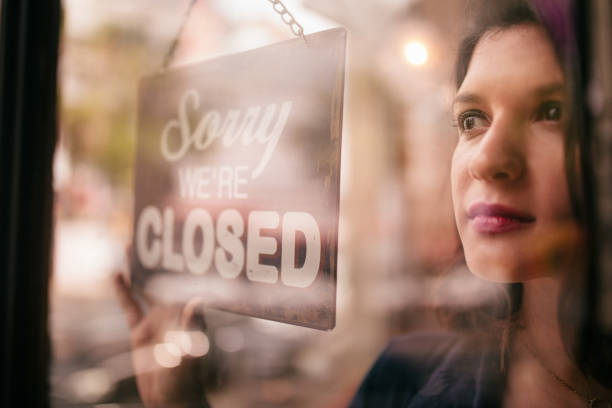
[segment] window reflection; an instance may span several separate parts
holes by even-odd
[[[451,200],[451,159],[458,139],[452,112],[455,90],[453,66],[464,24],[465,1],[397,1],[371,2],[283,1],[309,34],[342,24],[350,31],[344,115],[336,329],[325,332],[213,310],[206,310],[206,322],[185,330],[172,328],[148,350],[131,350],[129,330],[112,288],[112,273],[127,267],[126,244],[131,241],[138,82],[142,76],[158,71],[190,1],[149,0],[123,1],[66,0],[61,66],[61,139],[55,157],[56,220],[51,325],[54,359],[51,378],[54,406],[140,403],[134,375],[161,367],[172,368],[193,357],[205,358],[206,368],[200,374],[212,406],[347,406],[373,363],[390,338],[401,334],[440,330],[445,325],[466,325],[455,312],[497,304],[507,294],[495,286],[473,276],[464,263]],[[292,35],[266,1],[198,0],[186,22],[171,65],[175,67],[288,39]],[[131,352],[152,356],[143,366],[133,366]],[[431,383],[430,391],[442,383]]]

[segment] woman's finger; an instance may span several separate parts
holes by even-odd
[[[130,243],[126,244],[124,251],[126,252],[124,253],[125,257],[128,267],[131,265],[132,257],[132,245],[133,244]]]
[[[129,328],[132,329],[140,322],[144,314],[142,308],[134,296],[129,285],[126,280],[125,276],[120,272],[113,273],[113,283],[120,305],[126,316]]]
[[[195,297],[188,302],[184,307],[181,314],[181,329],[186,330],[192,326],[196,325],[198,329],[202,330],[206,330],[206,323],[204,317],[201,313],[198,313],[199,309],[204,303],[204,299],[201,297]]]
[[[127,268],[123,276],[124,280],[129,287],[131,284],[131,277],[129,271],[132,265],[133,252],[131,243],[125,244],[124,252]],[[153,297],[147,294],[145,290],[141,290],[138,294],[140,298],[144,303],[147,308],[152,307],[158,303]]]

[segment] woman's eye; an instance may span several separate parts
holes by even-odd
[[[474,128],[476,126],[477,122],[477,118],[473,116],[470,116],[463,119],[463,129],[466,130],[470,130]]]
[[[537,119],[545,121],[560,121],[562,117],[562,110],[561,106],[557,103],[550,103],[543,105],[538,113]]]
[[[486,117],[482,112],[476,111],[467,111],[460,115],[457,122],[459,127],[462,132],[468,132],[476,130],[480,128],[488,126],[488,121]]]

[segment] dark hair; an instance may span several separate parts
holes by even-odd
[[[591,203],[584,191],[584,178],[579,177],[585,172],[585,150],[589,148],[588,139],[582,133],[582,110],[580,106],[581,98],[579,68],[579,61],[574,30],[568,2],[544,0],[497,0],[493,2],[489,1],[472,2],[468,9],[470,25],[459,46],[455,69],[455,86],[459,89],[467,74],[475,48],[484,35],[518,25],[533,24],[543,28],[547,33],[554,47],[559,63],[565,74],[569,97],[573,104],[570,108],[570,122],[566,133],[565,150],[566,174],[572,209],[576,220],[582,227],[592,229],[584,236],[592,241],[596,235],[593,222],[585,222],[586,202]],[[609,384],[612,380],[610,343],[604,337],[592,332],[580,341],[579,335],[584,335],[586,303],[584,297],[585,275],[587,268],[583,272],[565,277],[559,301],[559,321],[566,350],[585,374],[589,374],[604,384]],[[504,305],[501,310],[505,311],[498,321],[502,323],[497,338],[501,340],[502,350],[501,362],[503,366],[511,329],[515,323],[521,307],[523,292],[522,283],[504,285],[505,297]],[[452,320],[463,325],[467,319],[453,316]],[[593,273],[594,268],[589,258],[588,272]],[[581,170],[577,169],[577,157],[581,157]],[[494,317],[500,317],[498,305],[495,309]],[[587,338],[592,343],[587,346],[583,339]],[[491,312],[487,320],[491,320]],[[478,321],[488,321],[482,318]]]
[[[521,4],[517,4],[512,7],[505,6],[501,7],[495,7],[491,10],[489,5],[486,10],[480,10],[481,15],[476,19],[476,23],[470,27],[467,35],[461,41],[455,66],[455,84],[457,89],[459,89],[467,73],[473,53],[478,43],[483,36],[488,33],[495,30],[501,30],[515,25],[531,23],[540,25],[540,23],[535,13],[526,3]]]

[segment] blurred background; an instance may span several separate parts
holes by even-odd
[[[352,1],[284,0],[286,6],[308,34],[341,25],[349,30],[342,150],[341,189],[336,329],[325,332],[215,311],[207,311],[209,329],[201,343],[211,371],[208,382],[210,399],[215,407],[346,407],[369,367],[390,338],[404,332],[437,327],[433,307],[469,293],[474,284],[460,267],[451,269],[458,245],[452,214],[449,179],[450,156],[457,137],[449,110],[453,93],[453,64],[464,15],[464,0],[431,1],[409,0]],[[60,64],[61,134],[55,158],[55,240],[50,323],[53,347],[52,382],[52,406],[140,407],[131,365],[127,325],[111,286],[111,273],[125,268],[125,247],[131,240],[138,79],[161,70],[163,59],[185,16],[190,0],[64,0],[64,22]],[[290,31],[266,0],[198,0],[187,18],[171,67],[242,51],[293,38]],[[449,288],[440,289],[438,282],[442,273]],[[443,289],[449,296],[438,296]]]

